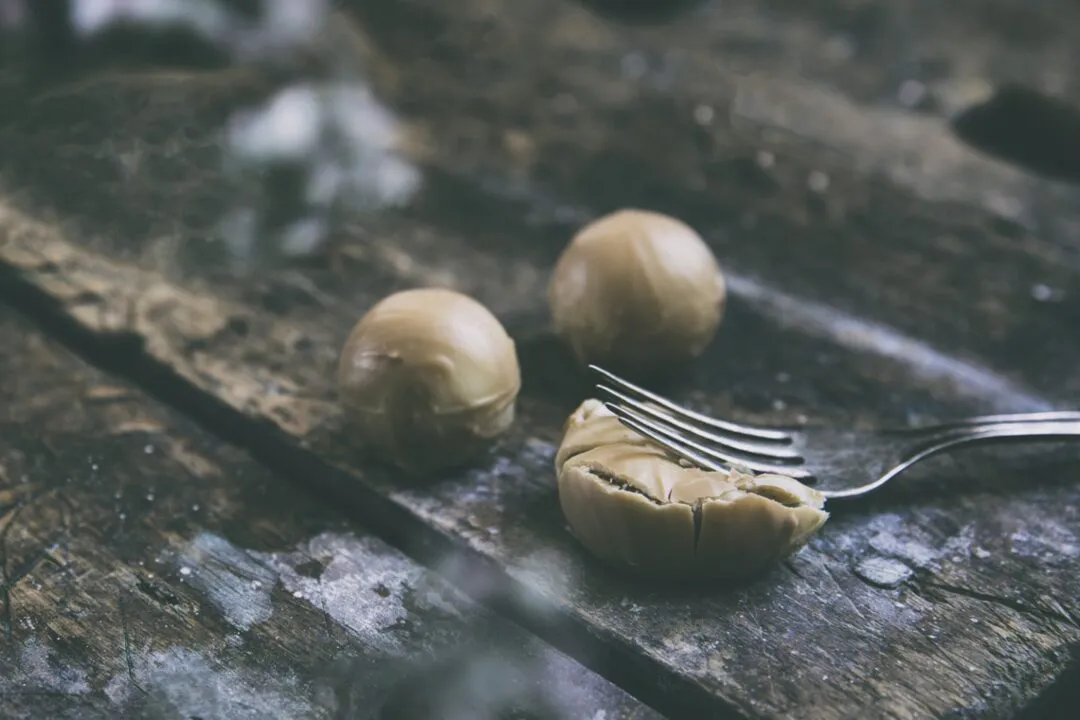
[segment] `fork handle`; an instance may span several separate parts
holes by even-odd
[[[932,455],[966,445],[1007,440],[1022,441],[1080,438],[1080,421],[1064,422],[1056,422],[1028,421],[1029,422],[998,423],[965,429],[937,438],[912,453],[908,460],[888,473],[883,482],[889,479],[913,464]]]
[[[1048,411],[1039,412],[1004,414],[974,416],[918,428],[912,428],[916,432],[940,432],[958,429],[969,429],[986,425],[1010,425],[1018,423],[1031,423],[1040,424],[1047,423],[1080,422],[1080,411]]]
[[[999,422],[973,427],[952,427],[946,433],[928,434],[923,443],[919,444],[899,463],[875,481],[863,486],[842,490],[831,490],[826,494],[829,499],[861,496],[880,487],[915,464],[933,455],[967,445],[1007,440],[1018,441],[1080,438],[1080,421],[1063,421],[1051,422],[1039,420],[1029,420],[1022,422]]]
[[[938,440],[950,440],[973,441],[983,437],[990,439],[1033,437],[1069,437],[1080,433],[1080,416],[1074,419],[1043,419],[1040,412],[1027,417],[1020,415],[999,417],[1013,417],[1017,420],[1002,420],[990,419],[986,422],[965,424],[952,423],[921,428],[913,432],[913,436],[925,438],[929,443]]]
[[[984,439],[989,439],[1037,437],[1068,437],[1080,435],[1080,420],[1072,421],[1051,421],[1033,420],[1031,421],[993,423],[965,428],[957,433],[950,443],[961,442],[972,442]]]

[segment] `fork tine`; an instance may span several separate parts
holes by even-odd
[[[797,460],[801,462],[803,459],[790,443],[778,443],[773,441],[755,442],[737,439],[706,431],[671,414],[665,413],[604,385],[597,385],[597,389],[615,398],[631,408],[638,414],[675,427],[698,438],[734,451],[749,453],[773,460]]]
[[[638,395],[678,416],[731,433],[751,438],[778,441],[790,441],[790,436],[783,431],[753,427],[717,419],[683,408],[671,401],[625,380],[614,374],[595,365],[589,365],[589,369],[610,381],[618,387]]]
[[[759,473],[775,473],[798,479],[808,478],[813,476],[803,465],[784,465],[765,463],[753,457],[736,453],[727,453],[707,447],[683,436],[659,423],[641,416],[628,409],[613,403],[604,404],[610,410],[628,427],[649,438],[677,455],[702,468],[713,470],[727,470],[733,465],[742,466]]]
[[[628,416],[619,414],[619,421],[636,432],[657,443],[663,448],[672,452],[678,456],[705,470],[722,471],[726,469],[725,465],[700,454],[670,438],[657,433]]]

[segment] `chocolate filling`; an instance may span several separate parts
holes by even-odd
[[[617,476],[598,466],[588,466],[588,471],[597,478],[621,490],[637,494],[647,498],[656,505],[661,505],[665,502],[652,496]]]
[[[703,501],[698,499],[692,506],[693,530],[693,550],[696,555],[698,547],[702,528],[703,518]]]
[[[656,505],[662,505],[667,503],[652,496],[602,468],[593,466],[588,468],[589,472],[599,479],[621,490],[637,494],[647,498]],[[703,523],[703,503],[710,498],[702,498],[691,504],[693,527],[693,550],[696,554],[699,544]]]

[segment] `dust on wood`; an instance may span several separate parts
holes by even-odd
[[[841,509],[807,551],[759,583],[697,592],[644,587],[592,564],[564,532],[555,501],[551,459],[562,418],[589,392],[547,330],[542,292],[550,263],[578,223],[615,206],[637,204],[679,215],[701,229],[733,276],[734,301],[713,349],[670,393],[702,409],[752,420],[904,421],[965,412],[1076,404],[1080,390],[1068,297],[1080,290],[1080,268],[1072,257],[1077,191],[982,156],[952,138],[946,120],[970,91],[1017,79],[1049,90],[1054,72],[1076,77],[1062,24],[1045,26],[1039,44],[973,29],[976,5],[934,11],[926,2],[885,2],[883,15],[843,24],[787,3],[718,3],[712,21],[628,31],[566,4],[474,0],[454,8],[419,0],[386,6],[357,5],[357,16],[395,82],[380,88],[427,140],[415,153],[427,170],[425,194],[407,212],[371,218],[343,233],[339,263],[237,281],[222,273],[206,235],[214,214],[199,204],[223,188],[210,138],[232,103],[228,93],[171,83],[160,89],[107,78],[88,89],[4,112],[0,259],[11,274],[52,299],[54,309],[100,337],[137,340],[146,353],[134,363],[165,368],[231,411],[229,419],[266,444],[281,431],[303,449],[346,473],[339,480],[363,501],[388,498],[443,544],[495,562],[520,590],[581,629],[599,653],[613,651],[632,666],[628,675],[677,706],[670,688],[697,690],[715,706],[754,716],[854,717],[866,712],[903,717],[1010,714],[1063,674],[1078,641],[1076,488],[1068,452],[987,452],[938,461],[875,500]],[[519,423],[489,463],[422,488],[408,488],[355,452],[335,406],[329,368],[352,322],[384,293],[420,283],[449,285],[473,294],[502,317],[518,343],[525,377]],[[923,52],[948,70],[924,81],[935,102],[915,111],[892,102],[906,37],[885,19],[931,17],[917,37]],[[120,165],[106,148],[129,147],[145,126],[161,135],[137,145],[140,162]],[[790,322],[778,297],[815,310],[815,328]],[[845,35],[858,55],[838,62]],[[1012,10],[1038,26],[1041,12]]]

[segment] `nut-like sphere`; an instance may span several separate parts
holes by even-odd
[[[568,418],[563,441],[555,459],[560,503],[572,533],[591,552],[609,565],[646,576],[680,579],[729,579],[756,575],[799,549],[827,521],[823,495],[791,478],[775,475],[752,475],[734,471],[723,473],[685,467],[649,440],[626,427],[598,400],[587,400]]]
[[[376,304],[355,326],[342,351],[338,372],[340,398],[362,440],[373,450],[401,468],[416,474],[464,463],[486,447],[512,424],[521,379],[515,344],[498,320],[482,304],[460,293],[441,289],[418,289],[395,293]]]
[[[560,256],[547,290],[556,332],[566,340],[581,363],[594,363],[620,374],[642,376],[661,372],[679,362],[699,355],[715,334],[722,317],[726,299],[725,284],[715,256],[698,234],[682,221],[658,213],[624,209],[592,222],[579,232]]]

